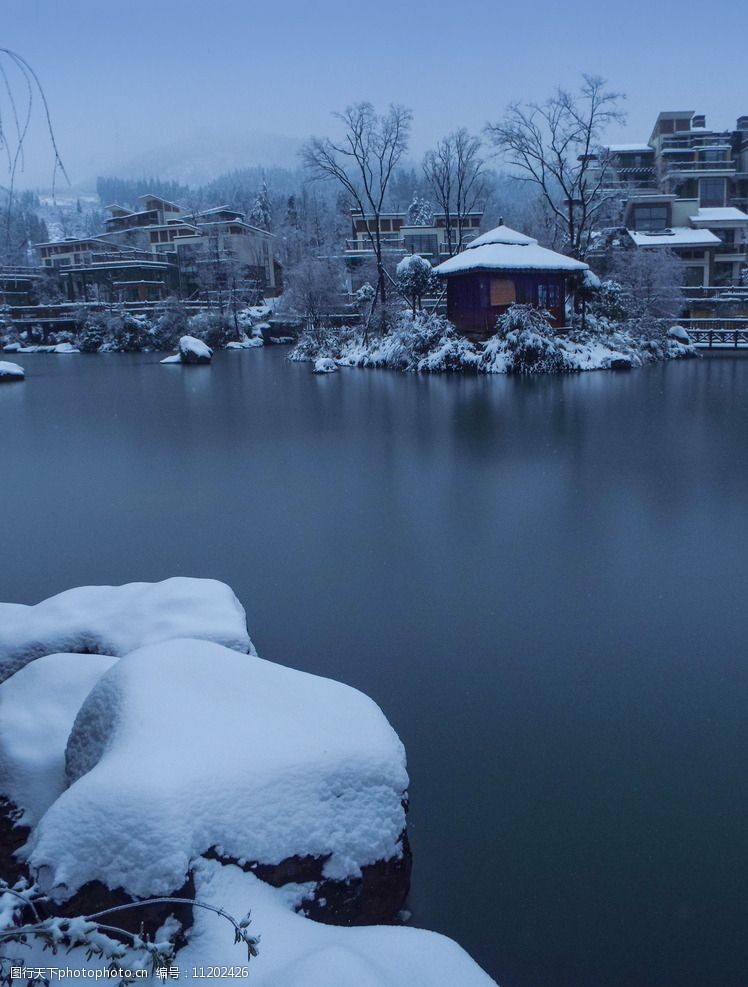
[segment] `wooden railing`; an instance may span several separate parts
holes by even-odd
[[[748,348],[748,318],[725,318],[703,319],[679,319],[678,324],[683,326],[693,344],[702,348],[730,348],[737,349]]]

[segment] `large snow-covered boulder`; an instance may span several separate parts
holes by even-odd
[[[316,374],[329,374],[337,371],[338,367],[334,360],[328,357],[322,357],[315,360],[313,371]]]
[[[316,863],[321,884],[348,883],[354,896],[365,868],[384,862],[404,860],[405,798],[408,781],[403,746],[375,702],[350,687],[203,641],[173,640],[141,648],[122,658],[98,681],[81,708],[67,744],[66,767],[69,788],[50,806],[31,836],[29,863],[44,885],[63,900],[93,880],[133,896],[165,894],[182,887],[195,860],[205,854],[252,869],[280,867],[281,883],[298,879],[292,864]],[[399,908],[407,891],[408,869],[402,867]]]
[[[89,653],[120,656],[144,645],[179,637],[190,637],[212,641],[237,651],[255,653],[247,631],[244,609],[228,586],[215,580],[180,577],[174,577],[158,583],[132,583],[119,586],[93,586],[71,589],[32,606],[0,602],[0,682],[34,659],[55,652]]]
[[[185,364],[206,364],[211,362],[213,351],[205,342],[193,336],[185,335],[180,338],[178,346],[181,362]]]
[[[97,681],[118,660],[114,657],[90,654],[52,654],[36,659],[0,685],[0,792],[21,812],[17,824],[32,827],[67,786],[65,771],[65,752],[69,734],[81,705]]]
[[[23,380],[25,376],[25,371],[20,365],[7,361],[0,361],[0,382]]]

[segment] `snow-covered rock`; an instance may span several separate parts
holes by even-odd
[[[667,337],[683,344],[687,346],[690,345],[690,338],[686,330],[681,326],[677,325],[670,328],[667,332]]]
[[[66,788],[65,767],[65,751],[68,738],[80,706],[97,681],[118,660],[112,657],[90,654],[52,654],[36,659],[0,685],[0,792],[22,811],[18,825],[33,826],[52,803]]]
[[[60,343],[54,346],[52,352],[59,354],[77,354],[81,351],[72,344],[68,342]]]
[[[182,360],[180,354],[173,354],[159,361],[162,364],[166,364],[170,365],[181,364]]]
[[[246,628],[246,616],[243,608],[229,587],[215,580],[180,577],[174,577],[157,583],[132,583],[119,586],[94,586],[71,589],[31,606],[12,603],[0,603],[0,682],[37,657],[57,652],[93,653],[120,656],[145,645],[180,637],[189,637],[213,641],[240,652],[255,652]]]
[[[415,928],[379,926],[364,928],[342,928],[313,922],[293,911],[305,889],[283,889],[271,888],[235,867],[222,867],[212,861],[200,861],[196,868],[196,899],[240,915],[252,908],[252,930],[261,936],[259,957],[249,965],[248,980],[256,987],[496,987],[494,983],[458,944],[444,936]],[[197,908],[188,945],[179,951],[175,963],[183,968],[204,965],[208,956],[212,965],[246,966],[246,948],[235,946],[218,916]]]
[[[365,866],[402,857],[405,816],[403,801],[408,782],[403,746],[375,702],[350,687],[200,640],[170,640],[138,649],[118,661],[99,680],[80,709],[68,741],[66,757],[67,790],[50,806],[31,836],[29,864],[43,883],[63,900],[92,880],[135,896],[169,893],[182,886],[194,860],[208,851],[230,860],[274,865],[297,856],[323,860],[322,877],[334,881],[357,879]]]
[[[4,346],[3,349],[4,352],[12,353],[19,352],[21,348],[21,344],[17,342],[12,342],[14,343],[9,343]]]
[[[187,364],[203,364],[210,363],[213,354],[211,348],[203,341],[193,336],[185,335],[180,338],[179,343],[179,353],[182,363]]]
[[[261,336],[253,336],[247,337],[240,341],[231,341],[226,344],[226,350],[241,350],[260,347],[264,345],[263,340]]]
[[[336,372],[338,370],[338,366],[333,359],[326,357],[322,357],[315,360],[313,372],[316,374],[328,374]]]
[[[6,361],[0,361],[0,382],[10,381],[23,380],[25,376],[25,370],[18,364]]]

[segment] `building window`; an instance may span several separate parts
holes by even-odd
[[[516,293],[515,284],[512,279],[506,278],[492,277],[490,281],[490,304],[492,307],[497,306],[507,306],[516,302]]]
[[[716,179],[701,179],[699,185],[699,199],[701,207],[719,207],[724,206],[725,198],[725,180],[718,178]]]
[[[540,308],[550,309],[559,307],[560,302],[560,293],[559,286],[555,284],[544,284],[540,283],[537,288],[538,299],[537,303]]]
[[[634,212],[634,227],[637,231],[646,232],[655,232],[667,228],[668,222],[668,209],[667,205],[658,205],[656,206],[636,206]]]
[[[425,254],[436,255],[438,249],[437,236],[433,234],[423,234],[419,235],[415,234],[405,236],[405,248],[410,252],[421,254]]]

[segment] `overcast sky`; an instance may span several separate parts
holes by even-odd
[[[731,127],[740,113],[748,113],[746,50],[748,7],[744,0],[712,0],[706,5],[687,0],[629,0],[624,4],[570,0],[465,0],[421,2],[402,0],[210,0],[0,0],[2,44],[22,54],[35,68],[45,88],[63,157],[76,184],[150,151],[199,133],[207,145],[210,132],[222,133],[224,143],[257,132],[298,137],[331,131],[331,111],[363,98],[382,106],[394,100],[414,109],[413,150],[416,157],[437,138],[461,123],[477,131],[514,99],[542,99],[558,83],[574,88],[582,72],[605,75],[612,87],[627,93],[628,126],[610,133],[614,140],[646,140],[659,109],[691,109],[706,113],[708,126]],[[40,141],[41,120],[36,118],[25,183],[45,182],[50,171],[49,152]]]

